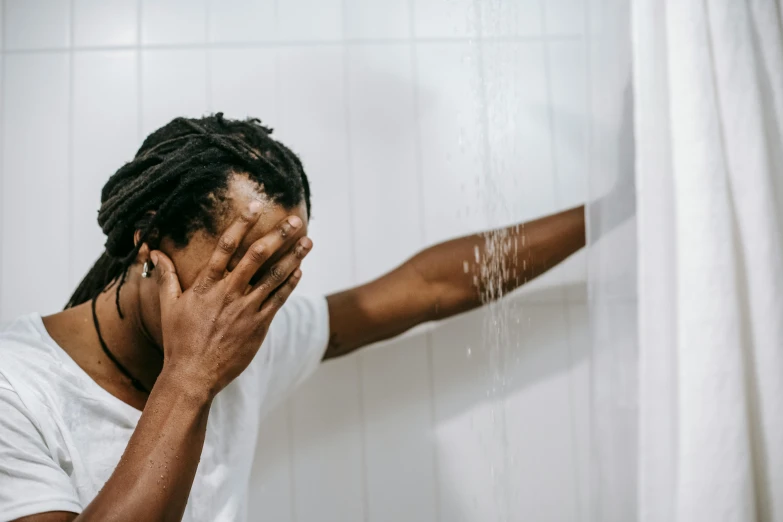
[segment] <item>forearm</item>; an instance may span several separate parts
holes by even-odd
[[[80,521],[105,520],[120,521],[180,521],[183,514],[202,451],[211,400],[207,393],[198,392],[199,388],[164,368],[149,398],[141,418],[117,467],[99,494],[75,520]]]
[[[361,286],[328,296],[331,337],[324,359],[342,356],[363,346],[395,336],[422,322],[445,318],[474,308],[489,300],[498,298],[556,265],[585,245],[585,228],[584,207],[578,207],[530,222],[480,234],[462,237],[427,248],[388,274]]]
[[[429,319],[439,319],[463,312],[500,297],[542,274],[585,246],[585,224],[584,207],[581,206],[525,223],[456,239],[439,244],[424,250],[409,261],[424,280],[431,296]]]

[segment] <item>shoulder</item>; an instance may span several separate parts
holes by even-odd
[[[56,352],[56,346],[46,333],[43,323],[39,314],[28,314],[0,326],[0,375],[39,368],[43,365],[46,369],[58,363],[60,358]]]
[[[12,434],[16,445],[20,443],[19,437],[29,437],[35,441],[36,435],[46,431],[40,421],[47,419],[46,387],[50,386],[51,380],[47,373],[55,360],[54,355],[43,341],[37,331],[36,320],[40,321],[40,316],[33,314],[20,317],[0,327],[0,409],[5,422],[0,423],[4,439],[8,440]],[[23,426],[30,426],[28,430],[22,429]]]
[[[5,374],[30,369],[39,368],[43,365],[48,368],[59,360],[53,342],[48,339],[40,315],[36,314],[30,314],[18,318],[0,327],[0,373]]]
[[[58,385],[68,373],[64,368],[62,357],[57,352],[58,348],[46,333],[40,314],[30,314],[16,319],[0,327],[0,386],[14,391],[29,408],[38,409],[35,405],[45,406],[57,392]]]

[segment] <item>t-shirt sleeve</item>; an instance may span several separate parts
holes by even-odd
[[[62,511],[78,513],[82,510],[75,490],[67,474],[53,459],[34,420],[16,392],[4,379],[0,378],[0,520],[7,521],[35,514],[53,511]]]
[[[329,333],[329,314],[326,298],[321,296],[317,297],[294,295],[289,298],[286,303],[278,312],[272,322],[265,343],[269,353],[270,370],[268,387],[263,407],[264,411],[268,411],[287,397],[292,391],[315,371],[322,359],[328,343]]]

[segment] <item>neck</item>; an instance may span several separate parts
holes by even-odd
[[[162,368],[163,361],[162,352],[144,324],[142,316],[137,281],[129,280],[123,286],[120,293],[120,304],[123,314],[121,319],[116,304],[116,285],[112,287],[98,296],[95,305],[95,310],[101,334],[107,348],[125,369],[148,390],[151,390]],[[91,307],[92,303],[85,303]]]

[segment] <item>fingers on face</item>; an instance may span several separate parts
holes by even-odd
[[[251,296],[260,305],[265,301],[283,285],[287,282],[292,274],[297,271],[302,261],[312,248],[312,242],[307,236],[299,239],[295,246],[292,248],[267,271],[262,276],[258,282],[254,285]]]
[[[278,224],[275,228],[252,244],[229,276],[231,280],[231,286],[237,291],[244,292],[246,288],[262,266],[267,261],[290,240],[297,230],[301,228],[303,224],[301,219],[296,216],[289,216]],[[267,273],[262,275],[261,282],[273,275],[279,278],[280,274],[278,266],[281,262],[277,262]],[[284,274],[283,280],[291,273],[289,272]],[[290,257],[291,251],[282,258]],[[278,284],[282,283],[281,279]]]
[[[155,271],[161,299],[160,301],[164,303],[171,299],[176,299],[182,292],[180,283],[173,262],[163,253],[159,251],[153,251],[149,254],[155,267]]]
[[[271,317],[279,310],[289,297],[301,279],[302,274],[301,269],[297,268],[286,278],[283,284],[277,287],[268,297],[263,303],[259,312],[263,315]]]
[[[216,247],[209,261],[198,278],[201,284],[213,283],[222,279],[225,273],[227,266],[239,247],[244,237],[253,227],[256,223],[260,215],[261,203],[257,201],[251,202],[246,211],[239,216],[224,232],[219,239]]]

